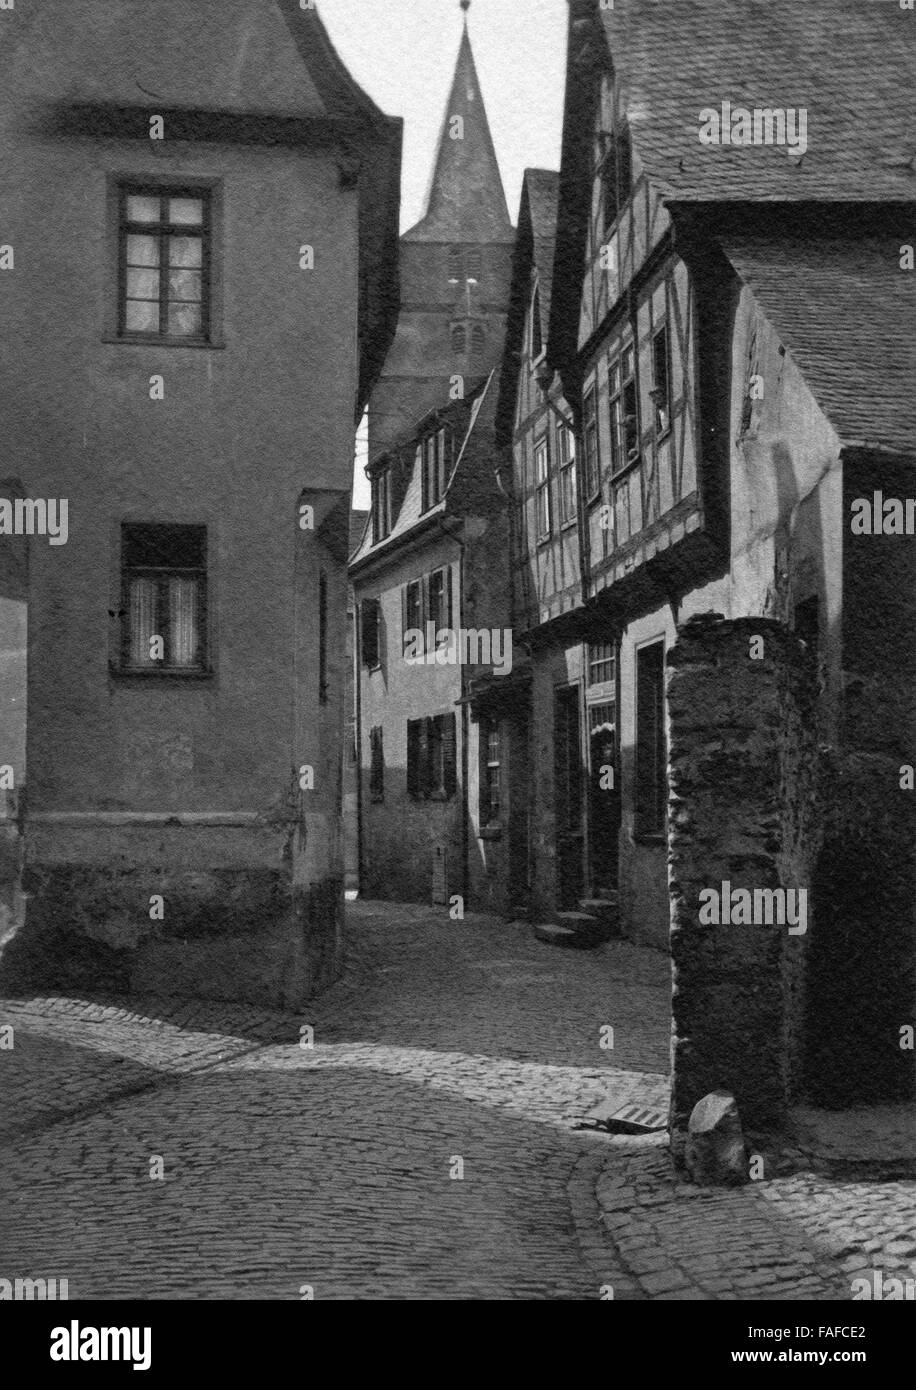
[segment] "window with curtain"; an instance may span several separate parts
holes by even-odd
[[[207,670],[206,633],[206,527],[197,525],[125,524],[122,528],[122,575],[124,619],[121,668],[136,673],[198,673]]]
[[[559,463],[561,524],[570,523],[577,515],[575,437],[571,429],[561,423],[557,430],[557,444]]]
[[[482,754],[482,761],[480,781],[480,818],[482,826],[493,825],[500,821],[501,801],[501,761],[500,730],[498,722],[494,720],[487,720],[481,723],[480,745]]]
[[[119,333],[122,337],[206,342],[210,327],[210,300],[209,277],[211,250],[210,194],[208,190],[130,185],[123,185],[119,191]]]

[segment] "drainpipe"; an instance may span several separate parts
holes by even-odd
[[[459,662],[461,689],[460,707],[461,711],[461,794],[462,898],[466,908],[469,895],[469,836],[468,765],[468,742],[469,712],[466,700],[467,690],[467,677],[464,664]],[[459,546],[459,586],[458,605],[459,627],[463,624],[465,589],[465,565],[466,543],[461,535],[450,529],[442,516],[437,515],[436,520],[442,532]]]
[[[362,894],[364,886],[364,876],[363,872],[364,850],[362,766],[361,759],[362,740],[361,735],[361,607],[354,588],[353,593],[354,610],[353,625],[353,647],[352,658],[353,664],[356,777],[357,867],[357,892]]]

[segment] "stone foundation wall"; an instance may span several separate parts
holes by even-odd
[[[28,907],[21,928],[6,944],[0,959],[0,991],[32,990],[138,993],[243,1001],[271,1008],[294,1009],[339,976],[343,954],[343,885],[340,875],[317,883],[296,883],[282,833],[275,828],[136,827],[27,833],[24,881]],[[151,916],[151,899],[163,898],[163,917]]]
[[[700,615],[685,623],[667,660],[670,751],[669,877],[673,974],[672,1139],[676,1159],[681,1160],[687,1121],[694,1104],[709,1091],[722,1087],[735,1094],[744,1124],[752,1129],[778,1128],[784,1121],[790,1085],[792,1037],[798,1031],[805,936],[789,934],[788,925],[701,924],[701,892],[706,889],[804,889],[816,838],[817,800],[811,669],[802,647],[779,623],[757,617],[726,621],[717,615]],[[751,638],[763,638],[763,658],[751,659]]]

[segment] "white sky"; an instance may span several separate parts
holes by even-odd
[[[424,200],[460,40],[463,16],[457,0],[318,0],[317,7],[339,54],[355,78],[385,113],[404,117],[401,230],[413,225],[424,213]],[[516,222],[523,170],[527,167],[559,168],[565,62],[567,0],[471,0],[469,31],[512,220]],[[368,506],[368,485],[362,471],[362,450],[358,441],[353,505]]]

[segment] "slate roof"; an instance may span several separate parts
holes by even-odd
[[[341,115],[340,99],[312,68],[321,48],[333,53],[316,11],[301,11],[292,0],[118,0],[46,0],[17,17],[15,39],[30,62],[17,64],[19,90],[40,99],[143,107],[158,101],[168,108],[298,117]],[[65,69],[59,61],[62,53],[68,55]]]
[[[477,390],[460,402],[450,402],[439,410],[430,413],[438,416],[441,422],[451,419],[456,425],[456,439],[459,443],[451,473],[446,481],[445,491],[439,503],[426,511],[422,511],[422,485],[421,468],[416,457],[418,439],[426,427],[423,421],[414,436],[391,454],[405,461],[409,472],[406,486],[389,534],[376,545],[371,520],[365,528],[360,544],[350,559],[351,568],[371,555],[389,554],[396,549],[397,544],[421,524],[438,515],[443,516],[447,513],[450,494],[454,489],[477,425],[483,419],[490,424],[492,417],[492,399],[495,394],[495,369]]]
[[[358,548],[364,534],[369,514],[368,509],[357,509],[353,508],[350,512],[348,556]]]
[[[916,455],[916,274],[899,268],[900,236],[798,238],[790,236],[725,235],[718,238],[739,275],[749,285],[786,347],[800,367],[812,393],[846,445],[881,446]]]
[[[548,342],[556,240],[559,176],[558,172],[540,169],[526,169],[524,173],[509,293],[509,309],[499,385],[499,401],[497,409],[497,442],[504,445],[511,439],[514,423],[524,325],[531,293],[531,268],[537,268],[543,342]]]
[[[533,260],[538,272],[538,280],[543,339],[546,343],[549,322],[556,230],[559,175],[556,171],[540,169],[527,169],[524,176],[523,199],[527,195],[533,246]]]
[[[684,200],[906,200],[916,198],[916,15],[900,9],[895,0],[618,0],[613,9],[598,11],[597,1],[574,0],[581,14],[598,12],[617,77],[623,83],[634,145],[646,170],[664,191]],[[807,108],[809,148],[799,164],[792,164],[782,146],[702,146],[698,137],[700,110],[720,107],[723,99],[748,107]]]
[[[497,158],[466,24],[457,56],[452,88],[446,105],[423,218],[404,234],[405,241],[472,242],[511,242],[513,233]],[[464,122],[463,139],[453,139],[450,133],[450,123],[453,116],[460,116]]]

